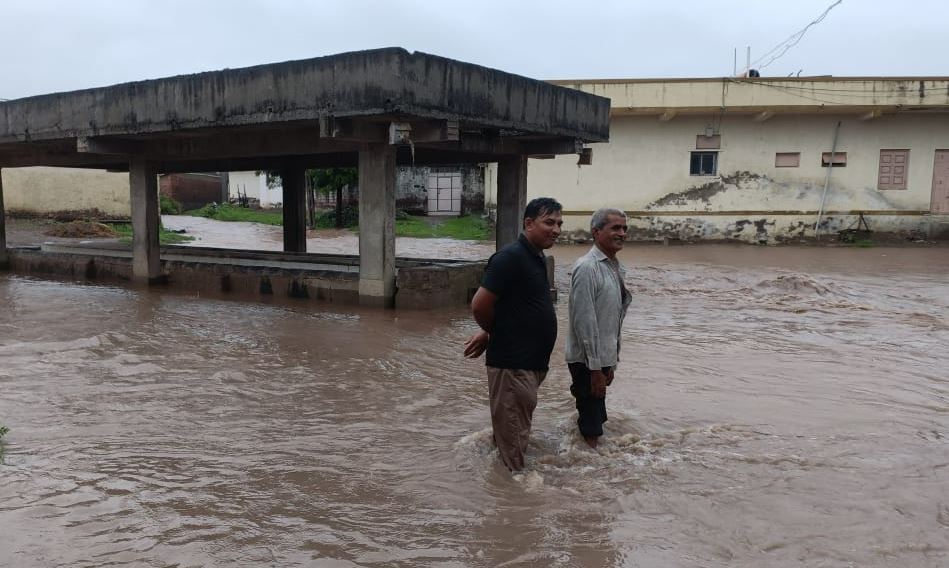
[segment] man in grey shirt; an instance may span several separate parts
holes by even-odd
[[[623,248],[628,227],[625,212],[612,208],[604,208],[595,212],[591,219],[591,228],[594,244],[590,251],[578,260],[573,268],[569,298],[569,330],[566,347],[566,358],[572,379],[571,392],[575,398],[579,415],[578,424],[582,436],[591,447],[596,448],[603,433],[602,425],[607,419],[605,403],[606,389],[612,382],[620,348],[622,324],[631,299],[624,283],[626,269],[615,256]]]

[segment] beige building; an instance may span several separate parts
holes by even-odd
[[[819,215],[822,235],[855,226],[861,212],[873,231],[923,236],[949,230],[949,78],[756,78],[564,81],[556,83],[612,99],[610,143],[594,144],[592,166],[577,166],[577,156],[529,161],[528,198],[551,194],[565,206],[565,230],[584,233],[592,210],[608,204],[631,214],[632,238],[734,239],[770,243],[812,235]],[[493,200],[489,175],[489,204]],[[832,150],[834,167],[828,169]]]

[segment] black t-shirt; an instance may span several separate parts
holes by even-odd
[[[551,296],[544,257],[534,252],[524,235],[520,235],[517,241],[506,246],[494,254],[489,260],[481,285],[499,297],[495,305],[495,319],[486,354],[487,366],[502,368],[546,371],[557,334],[557,320]]]

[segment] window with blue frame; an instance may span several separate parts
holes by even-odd
[[[717,158],[718,152],[691,152],[690,175],[705,176],[717,175]]]

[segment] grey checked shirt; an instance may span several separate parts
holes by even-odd
[[[569,298],[569,332],[566,345],[566,363],[584,363],[590,370],[616,366],[618,359],[622,324],[631,300],[629,293],[623,294],[626,269],[621,263],[612,261],[595,246],[577,261],[573,268]]]

